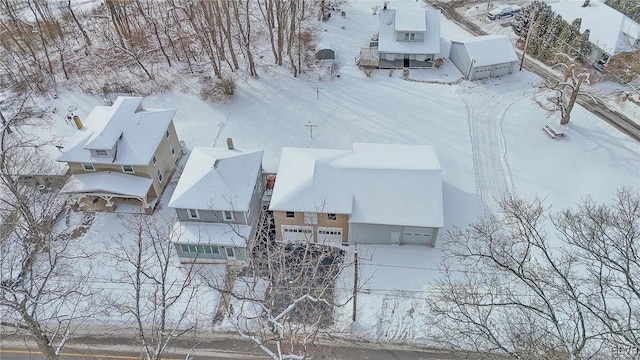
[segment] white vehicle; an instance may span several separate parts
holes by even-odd
[[[490,20],[494,20],[513,16],[522,9],[517,5],[502,5],[488,12],[487,16]]]

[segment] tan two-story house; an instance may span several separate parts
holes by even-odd
[[[118,97],[112,106],[96,106],[84,120],[77,120],[76,124],[79,128],[64,148],[64,152],[57,160],[68,164],[71,176],[60,192],[68,193],[84,209],[113,211],[120,205],[141,209],[147,213],[152,213],[181,155],[180,146],[173,122],[176,109],[152,109],[142,108],[142,97]]]

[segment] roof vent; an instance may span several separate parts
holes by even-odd
[[[233,150],[234,148],[234,146],[232,138],[227,138],[227,145],[229,150]]]

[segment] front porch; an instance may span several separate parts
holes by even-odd
[[[71,199],[71,209],[75,211],[96,212],[109,212],[135,214],[152,214],[155,202],[155,200],[150,204],[145,207],[145,203],[139,199],[127,198],[111,198],[108,200],[104,197],[88,195]]]
[[[435,62],[431,60],[424,61],[412,60],[402,60],[404,59],[396,60],[388,60],[380,59],[378,68],[383,69],[398,69],[408,67],[408,68],[421,69],[435,68]],[[407,65],[407,61],[409,66],[404,66]]]
[[[62,189],[60,193],[66,193],[70,195],[72,209],[83,211],[97,211],[138,213],[152,214],[156,204],[158,197],[154,189],[152,179],[146,177],[110,172],[101,172],[97,173],[72,175]]]

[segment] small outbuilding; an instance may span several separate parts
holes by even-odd
[[[335,51],[331,49],[325,48],[324,49],[318,50],[315,55],[316,60],[331,60],[335,59]]]
[[[512,74],[518,62],[518,58],[508,37],[495,35],[486,35],[472,38],[462,41],[452,41],[449,58],[466,77],[470,80],[501,76],[505,75]]]

